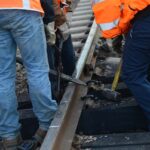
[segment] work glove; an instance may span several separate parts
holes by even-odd
[[[59,30],[59,34],[61,34],[60,37],[64,40],[62,41],[66,41],[69,37],[70,33],[69,26],[67,22],[64,23],[56,28]]]
[[[53,8],[55,17],[55,24],[56,28],[61,25],[65,23],[67,20],[65,15],[63,11],[58,4],[53,4]]]
[[[64,41],[67,40],[70,34],[69,27],[69,25],[68,25],[66,17],[63,11],[58,4],[58,3],[55,2],[55,0],[53,0],[53,6],[55,17],[55,28],[59,30],[59,32],[57,33],[61,34],[60,37],[63,38]]]
[[[55,22],[50,22],[52,23],[47,23],[49,24],[45,25],[45,29],[46,35],[47,43],[52,46],[53,45],[55,44],[56,40],[56,36],[55,31],[56,33],[55,26]]]

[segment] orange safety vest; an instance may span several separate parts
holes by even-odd
[[[134,18],[135,14],[147,7],[149,4],[150,6],[150,0],[104,0],[96,1],[98,0],[93,0],[92,3],[92,7],[95,17],[96,22],[100,28],[102,33],[102,36],[105,38],[113,38],[121,34],[127,33],[131,26],[130,21]]]
[[[43,10],[41,6],[40,0],[0,0],[0,9],[16,9],[31,10],[41,12],[43,13]]]

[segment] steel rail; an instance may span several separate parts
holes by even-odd
[[[47,135],[40,149],[43,150],[70,150],[70,149],[74,135],[78,122],[82,110],[83,104],[84,102],[78,99],[76,94],[78,93],[78,96],[81,96],[82,94],[87,92],[87,89],[80,86],[76,86],[76,85],[71,83],[67,88],[62,99],[57,112],[54,119],[53,120],[50,127],[49,128]],[[89,35],[85,44],[83,48],[79,59],[76,66],[75,78],[79,79],[80,78],[83,71],[84,65],[85,67],[86,60],[90,51],[91,47],[92,44],[96,34],[97,28],[95,21],[94,21],[90,31]]]
[[[88,55],[90,48],[94,39],[94,37],[96,33],[97,29],[97,25],[96,24],[94,19],[93,24],[90,31],[89,35],[86,41],[86,44],[84,46],[79,59],[76,66],[76,76],[74,77],[79,78],[80,78],[80,76],[81,74],[86,61],[86,59]]]

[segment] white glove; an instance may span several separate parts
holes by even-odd
[[[46,33],[47,43],[50,45],[54,45],[56,41],[56,36],[55,31],[56,33],[55,26],[55,22],[50,22],[52,23],[48,23],[48,25],[45,25],[45,29]]]
[[[58,27],[58,28],[63,39],[65,42],[69,37],[70,33],[69,26],[66,21],[65,23],[64,23]]]

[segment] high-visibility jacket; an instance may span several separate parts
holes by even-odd
[[[93,0],[92,3],[92,7],[95,17],[96,22],[100,28],[102,32],[102,36],[106,38],[112,38],[125,33],[129,30],[131,26],[130,22],[134,17],[137,13],[145,8],[149,5],[150,5],[150,0],[102,0],[96,1],[98,0]]]
[[[16,9],[31,10],[41,12],[43,13],[43,10],[41,6],[40,0],[0,0],[0,9]]]

